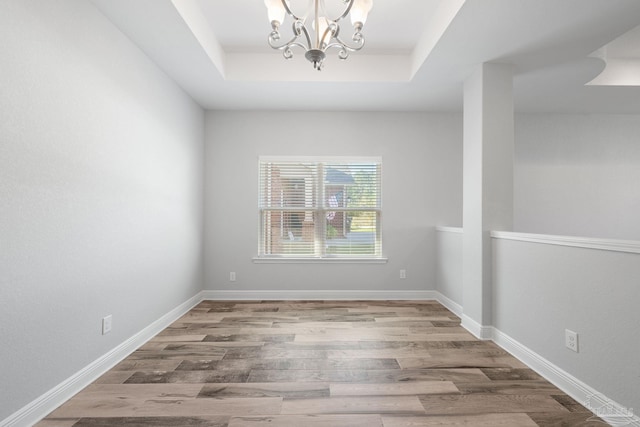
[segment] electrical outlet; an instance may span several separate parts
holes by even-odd
[[[112,331],[112,315],[109,315],[103,318],[102,319],[102,335],[105,335]]]
[[[400,272],[400,279],[406,279],[406,271],[405,269],[401,269]]]
[[[231,282],[235,282],[236,280],[236,272],[230,272],[229,279]]]
[[[565,332],[565,344],[567,348],[575,352],[579,352],[578,339],[578,335],[576,332],[566,329]]]

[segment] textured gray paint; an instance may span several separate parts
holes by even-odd
[[[211,112],[207,115],[206,172],[206,247],[205,288],[215,290],[435,290],[435,225],[461,222],[462,153],[461,116],[448,114],[391,113]],[[289,264],[254,264],[251,258],[257,255],[258,233],[257,191],[258,187],[257,167],[259,155],[344,156],[383,156],[383,201],[382,228],[383,252],[390,260],[384,265],[350,264],[293,265]],[[237,282],[229,282],[229,271],[237,272]],[[399,269],[407,269],[407,279],[399,279]]]
[[[572,115],[528,114],[517,115],[514,188],[515,231],[534,233],[569,235],[618,239],[640,240],[640,148],[640,115]]]
[[[640,319],[637,303],[640,299],[638,280],[640,276],[640,255],[634,254],[494,239],[494,252],[496,259],[494,270],[494,326],[501,331],[575,377],[627,408],[640,408],[640,367],[637,363],[640,345],[636,332]],[[579,333],[579,354],[567,349],[564,343],[565,328]]]
[[[463,234],[454,232],[438,231],[437,236],[437,290],[443,295],[459,305],[463,306],[463,268],[462,261],[463,239]]]
[[[0,1],[1,56],[0,81],[0,246],[0,421],[20,409],[197,293],[202,287],[202,166],[204,112],[88,2],[75,0],[23,1]],[[113,332],[101,336],[101,317],[113,314]]]

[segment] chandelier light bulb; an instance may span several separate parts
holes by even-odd
[[[269,21],[273,26],[275,22],[279,26],[284,22],[286,11],[282,0],[263,0],[267,8]]]
[[[358,26],[358,22],[362,27],[366,22],[368,15],[372,8],[373,0],[355,0],[351,9],[350,14],[352,25]]]

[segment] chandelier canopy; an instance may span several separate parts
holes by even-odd
[[[294,13],[291,3],[295,0],[265,0],[272,29],[267,41],[272,48],[283,51],[283,56],[287,59],[294,57],[292,48],[297,47],[304,49],[306,58],[311,62],[316,70],[322,69],[327,50],[331,48],[339,48],[338,57],[343,60],[347,58],[350,52],[358,51],[363,48],[365,40],[362,30],[372,6],[373,0],[329,0],[342,5],[342,12],[335,16],[329,16],[325,4],[325,0],[310,0],[307,8],[302,15]],[[341,39],[340,30],[340,22],[349,15],[353,28],[352,43],[347,43]],[[280,41],[281,37],[280,28],[287,16],[292,17],[292,36],[290,40],[284,43]]]

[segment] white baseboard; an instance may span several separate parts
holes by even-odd
[[[578,379],[560,368],[530,349],[494,327],[489,327],[493,341],[498,345],[524,363],[574,399],[589,409],[612,426],[640,426],[640,417],[633,415],[632,410],[613,401]]]
[[[463,327],[477,338],[483,340],[493,340],[493,332],[494,328],[490,326],[483,326],[468,316],[463,313],[463,306],[457,303],[439,292],[436,292],[437,296],[436,297],[437,301],[439,302],[456,315],[461,318],[461,326]]]
[[[463,307],[459,304],[439,292],[436,292],[436,300],[457,316],[462,318],[463,312]]]
[[[461,318],[461,326],[463,327],[472,334],[479,339],[484,340],[491,340],[493,336],[493,328],[489,326],[484,326],[475,321],[475,320],[464,314],[460,316]]]
[[[261,290],[206,290],[202,292],[204,300],[437,300],[438,293],[435,291],[414,291],[400,290],[396,291],[360,290],[269,290],[265,291]]]
[[[19,410],[0,422],[0,427],[15,427],[30,426],[39,421],[91,383],[176,320],[204,299],[199,292],[194,296],[113,349],[79,371]]]

